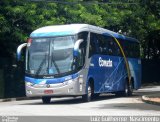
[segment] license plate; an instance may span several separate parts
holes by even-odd
[[[45,89],[44,94],[52,94],[53,92],[53,90],[46,90]]]

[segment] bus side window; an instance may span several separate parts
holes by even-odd
[[[108,51],[108,53],[109,55],[113,55],[114,48],[113,44],[113,40],[110,40],[109,38],[108,43],[108,48],[109,46]]]
[[[93,33],[90,34],[90,39],[89,52],[89,57],[91,57],[93,55],[97,53],[96,42],[97,42],[97,38],[95,34]]]
[[[78,61],[79,59],[78,63],[78,67],[82,67],[83,66],[85,57],[84,58],[85,53],[84,49],[82,45],[83,45],[83,42],[80,46],[79,51],[78,49],[79,54]]]
[[[132,58],[138,58],[140,56],[140,52],[139,43],[135,42],[132,42],[128,40],[120,40],[120,44],[121,44],[123,49],[126,56]]]
[[[114,41],[115,47],[115,55],[118,56],[122,56],[122,54],[120,50],[120,48],[117,43],[117,42]],[[118,38],[117,40],[119,41]]]
[[[135,57],[140,58],[140,47],[139,43],[136,43],[136,47],[135,48],[136,52],[135,56],[136,55]]]
[[[87,42],[88,32],[82,32],[78,34],[78,39],[83,39],[84,40],[80,45],[79,50],[78,53],[79,51],[78,64],[79,69],[80,68],[84,65],[85,61],[86,52]]]
[[[107,47],[108,49],[107,45],[107,41],[104,35],[98,35],[97,33],[98,42],[99,50],[100,54],[102,54],[106,55],[107,53]]]
[[[108,54],[111,55],[116,56],[120,56],[121,54],[120,49],[118,45],[114,39],[115,38],[109,37],[108,37],[107,41],[108,39],[108,48],[109,46],[108,50]]]

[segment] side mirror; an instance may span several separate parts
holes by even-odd
[[[22,43],[24,44],[19,45],[17,49],[17,60],[20,61],[21,57],[21,52],[23,48],[27,46],[27,43]]]
[[[74,46],[74,50],[73,55],[76,57],[78,57],[79,53],[79,48],[80,44],[85,40],[82,39],[78,39],[80,40],[77,40]]]

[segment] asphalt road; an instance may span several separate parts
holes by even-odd
[[[0,116],[95,116],[93,115],[100,116],[153,116],[151,115],[156,116],[154,115],[160,116],[160,106],[148,104],[141,101],[141,97],[142,95],[153,94],[160,92],[160,86],[151,86],[149,87],[145,87],[134,92],[134,95],[131,97],[126,97],[128,98],[122,97],[116,97],[113,95],[102,95],[97,99],[91,102],[87,103],[83,103],[80,97],[76,98],[52,98],[52,102],[49,104],[43,104],[41,100],[42,99],[30,100],[13,101],[9,102],[0,102]]]

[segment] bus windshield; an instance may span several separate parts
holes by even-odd
[[[26,56],[26,73],[33,75],[53,75],[65,73],[69,72],[73,70],[74,70],[73,63],[73,51],[75,39],[75,36],[66,36],[62,37],[44,38],[38,38],[32,39],[32,41],[30,45],[29,44],[27,49]]]

